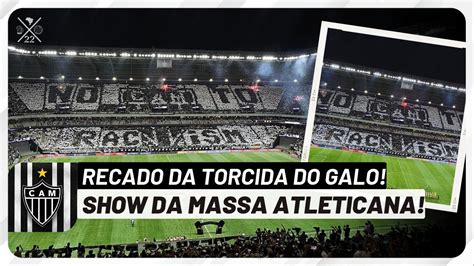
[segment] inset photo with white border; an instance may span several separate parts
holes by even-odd
[[[322,21],[313,84],[302,158],[303,162],[387,162],[387,189],[425,189],[426,208],[456,212],[461,185],[465,154],[464,141],[466,130],[463,125],[466,96],[466,46],[463,42]]]

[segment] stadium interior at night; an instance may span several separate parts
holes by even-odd
[[[10,167],[19,162],[142,161],[151,162],[158,161],[260,162],[299,161],[304,137],[316,55],[314,51],[277,54],[259,52],[89,48],[29,46],[25,48],[9,46],[9,69],[9,147],[8,162]],[[388,165],[388,187],[393,188],[423,188],[429,193],[431,202],[449,205],[465,102],[465,85],[455,84],[341,62],[325,61],[321,79],[310,161],[386,161]],[[330,226],[342,222],[335,220],[243,220],[227,221],[222,235],[208,234],[206,239],[195,235],[193,223],[187,220],[138,221],[136,231],[125,233],[111,232],[107,235],[90,238],[100,226],[113,226],[123,232],[129,231],[127,220],[81,221],[61,239],[53,233],[39,235],[10,232],[10,247],[14,252],[16,244],[63,247],[68,241],[75,245],[81,241],[97,254],[100,244],[109,244],[107,250],[113,253],[112,243],[133,243],[138,239],[155,239],[149,250],[154,250],[161,244],[179,243],[175,248],[186,254],[190,246],[215,242],[218,235],[223,243],[254,234],[256,228],[297,227],[310,232],[316,223],[331,232]],[[354,229],[367,230],[365,221],[341,221]],[[388,231],[392,224],[388,220],[375,223]],[[168,252],[158,254],[147,250],[152,256],[168,256]],[[203,238],[194,243],[188,239]],[[233,256],[228,253],[211,256]],[[130,257],[136,248],[130,248]]]

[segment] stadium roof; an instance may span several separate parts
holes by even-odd
[[[271,52],[226,51],[192,50],[150,49],[152,48],[111,48],[89,47],[47,46],[22,46],[12,45],[7,47],[11,53],[30,55],[51,55],[74,56],[99,57],[115,57],[138,58],[151,58],[174,59],[191,59],[240,60],[284,61],[300,59],[316,55],[315,51],[307,49],[299,52],[281,52],[277,53]]]

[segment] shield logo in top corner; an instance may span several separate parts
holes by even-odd
[[[24,204],[30,215],[36,223],[42,227],[48,223],[51,220],[58,210],[62,200],[63,195],[63,191],[62,186],[53,186],[47,183],[43,180],[41,180],[33,186],[23,186],[22,190],[23,194],[22,196]]]

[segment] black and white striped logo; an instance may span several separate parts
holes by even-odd
[[[56,213],[61,202],[62,198],[62,186],[54,187],[48,184],[44,180],[40,180],[38,183],[33,186],[23,186],[23,201],[29,213],[36,223],[43,227],[47,223],[51,220],[51,219]],[[45,172],[44,169],[40,169]]]
[[[77,180],[75,172],[76,164],[66,163],[22,163],[14,166],[9,173],[9,232],[60,232],[69,230],[75,223],[77,216],[76,210],[77,200]]]

